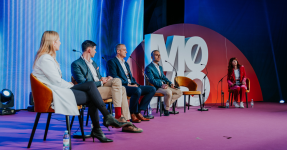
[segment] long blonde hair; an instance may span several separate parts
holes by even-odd
[[[48,54],[52,56],[56,62],[57,63],[58,63],[55,58],[56,58],[56,51],[53,45],[53,42],[57,41],[59,38],[59,34],[57,32],[53,31],[45,31],[42,36],[39,50],[38,50],[34,61],[33,68],[35,67],[35,64],[40,57],[45,54]]]

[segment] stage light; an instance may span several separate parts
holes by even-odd
[[[284,100],[280,100],[280,103],[285,103],[285,101]]]
[[[14,95],[11,91],[7,89],[3,89],[0,94],[0,114],[3,115],[11,114],[15,114],[15,109],[11,109],[11,107],[14,107]]]
[[[5,97],[9,97],[11,94],[10,95],[10,91],[6,90],[3,90],[3,94]]]

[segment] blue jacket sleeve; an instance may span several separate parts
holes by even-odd
[[[86,81],[85,75],[83,74],[81,70],[79,65],[77,65],[74,61],[71,65],[71,72],[73,77],[77,82],[78,84],[83,83]]]
[[[110,60],[107,62],[108,64],[109,75],[113,77],[113,78],[117,78],[121,79],[122,83],[122,85],[127,85],[128,83],[128,81],[124,81],[119,75],[118,77],[116,65],[114,61]]]
[[[161,88],[162,86],[162,82],[160,80],[156,80],[154,77],[152,70],[151,71],[150,67],[147,66],[145,69],[145,72],[148,78],[149,78],[149,82],[155,86],[157,88]]]

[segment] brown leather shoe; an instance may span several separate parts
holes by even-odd
[[[140,128],[138,128],[134,125],[130,126],[126,126],[122,128],[122,132],[127,132],[136,133],[140,133],[144,131]]]
[[[137,113],[139,114],[136,114],[136,116],[139,120],[144,121],[149,121],[150,119],[143,117],[141,113]]]
[[[135,114],[131,114],[131,121],[134,123],[140,123],[142,121],[138,119]]]

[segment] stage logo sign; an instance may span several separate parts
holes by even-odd
[[[198,90],[203,90],[202,83],[203,79],[206,74],[201,71],[205,69],[208,59],[208,48],[206,43],[204,39],[198,36],[189,37],[173,35],[167,37],[166,43],[162,34],[146,34],[145,37],[145,53],[146,57],[145,62],[152,62],[151,57],[148,57],[153,50],[159,50],[161,56],[161,60],[160,64],[163,68],[163,71],[166,71],[166,75],[171,81],[175,81],[174,80],[176,70],[178,76],[184,76],[196,81],[198,85]],[[210,92],[210,85],[208,77],[206,77],[205,82],[205,101],[208,97]],[[198,96],[191,97],[196,100],[191,100],[192,104],[195,105],[199,105]],[[145,64],[148,65],[148,63]]]

